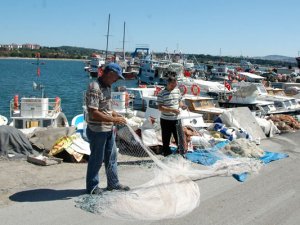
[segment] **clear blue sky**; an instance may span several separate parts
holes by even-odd
[[[274,54],[296,57],[300,48],[300,0],[294,0],[104,0],[0,0],[0,44],[19,43],[35,43],[45,46],[60,46],[65,45],[101,49],[105,50],[108,14],[111,14],[109,49],[113,51],[122,47],[123,23],[126,22],[126,40],[125,47],[127,51],[132,51],[139,44],[147,44],[154,52],[163,51],[167,48],[170,52],[178,49],[185,53],[220,55],[220,50],[222,55],[239,56],[262,56]]]

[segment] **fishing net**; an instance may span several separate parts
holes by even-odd
[[[171,156],[160,159],[150,148],[145,146],[135,131],[129,126],[124,126],[118,130],[118,135],[117,146],[119,150],[119,155],[128,155],[129,159],[136,158],[145,158],[152,165],[151,170],[153,174],[148,182],[135,187],[131,187],[131,190],[126,192],[122,191],[106,191],[99,195],[84,195],[79,197],[76,201],[76,206],[87,211],[116,219],[129,220],[156,220],[181,217],[189,213],[199,205],[200,201],[200,191],[198,185],[193,181],[215,176],[232,176],[230,175],[246,172],[256,172],[260,169],[261,164],[258,160],[246,158],[238,158],[229,157],[220,151],[217,151],[213,146],[210,151],[220,159],[213,165],[205,168],[197,166],[184,158],[182,154],[175,154]],[[183,135],[185,133],[180,130],[179,134]],[[213,145],[208,142],[206,147]]]

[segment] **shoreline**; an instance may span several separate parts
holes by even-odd
[[[40,60],[52,60],[67,61],[81,61],[83,62],[87,60],[88,59],[76,59],[60,58],[40,58]],[[18,57],[0,57],[0,60],[5,60],[9,59],[16,60],[35,60],[38,58],[34,58]]]

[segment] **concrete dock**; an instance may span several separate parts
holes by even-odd
[[[107,218],[84,211],[75,207],[74,200],[80,195],[84,193],[86,164],[64,164],[46,167],[35,166],[24,161],[14,161],[0,160],[0,224],[11,225],[30,225],[37,224],[50,225],[103,224],[113,225],[138,224],[175,224],[182,225],[186,224],[209,225],[250,225],[254,224],[269,225],[300,225],[300,178],[299,174],[300,168],[300,131],[277,136],[273,138],[262,140],[261,147],[269,151],[288,153],[290,157],[265,165],[258,175],[251,175],[243,184],[230,177],[215,177],[196,181],[200,188],[201,197],[200,206],[185,217],[158,221],[124,221]],[[147,166],[129,165],[120,165],[119,174],[122,183],[134,186],[141,184],[151,179],[151,171]],[[105,168],[101,168],[102,177]],[[105,181],[100,184],[105,185]]]

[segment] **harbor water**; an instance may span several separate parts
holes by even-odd
[[[17,94],[21,100],[21,97],[41,97],[41,91],[37,90],[33,90],[33,82],[44,85],[45,87],[45,96],[51,98],[60,97],[62,101],[62,109],[71,123],[72,118],[82,112],[83,93],[86,89],[88,84],[92,80],[84,70],[84,61],[66,60],[48,60],[40,59],[40,76],[37,76],[37,67],[35,59],[0,59],[0,114],[10,119],[9,112],[10,108],[9,107],[10,100]],[[133,87],[137,84],[137,80],[131,80],[129,81],[118,81],[115,85],[129,86]]]

